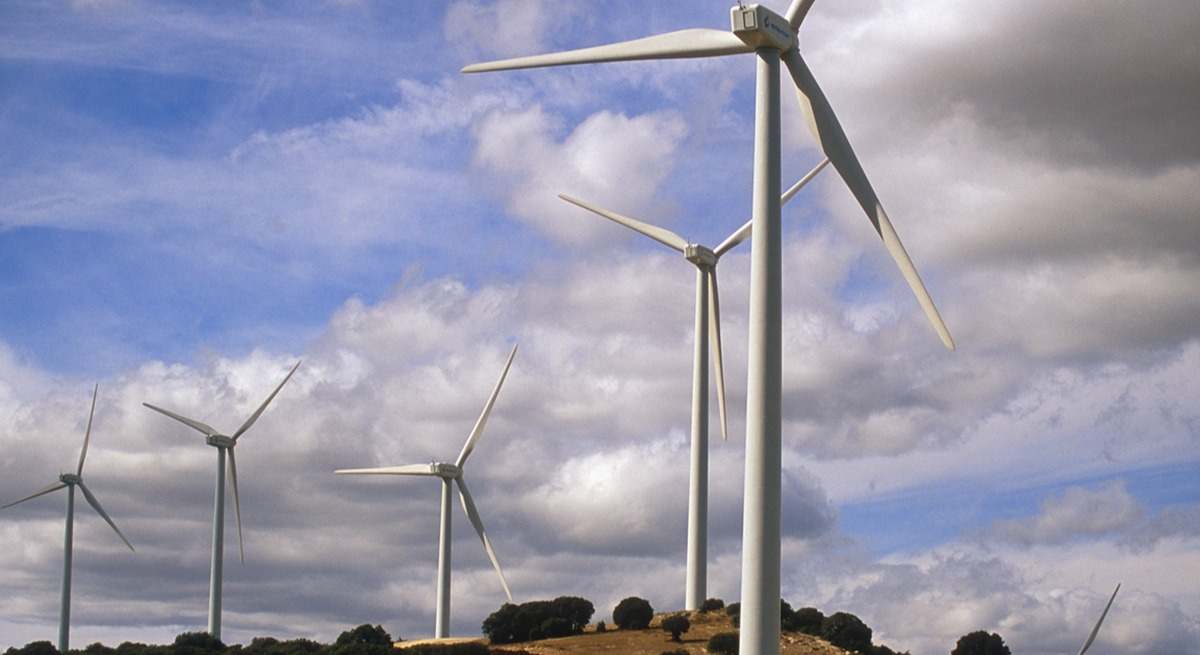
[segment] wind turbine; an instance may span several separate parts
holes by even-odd
[[[463,468],[481,435],[511,365],[517,349],[514,344],[502,373],[454,464],[440,462],[386,467],[357,469],[339,469],[334,472],[339,475],[402,475],[440,477],[442,485],[441,493],[438,570],[436,593],[437,601],[435,621],[435,638],[441,639],[449,636],[450,599],[451,533],[451,481],[457,485],[462,507],[477,533],[490,560],[498,575],[508,601],[512,602],[512,596],[491,543],[486,534],[475,504],[465,482]]]
[[[298,360],[282,381],[248,419],[232,435],[225,435],[205,423],[186,417],[148,403],[142,403],[148,408],[189,426],[205,435],[207,444],[216,448],[218,452],[214,498],[214,510],[210,581],[208,633],[218,640],[221,636],[224,513],[226,457],[232,484],[239,541],[239,552],[241,561],[244,565],[244,548],[236,463],[234,449],[240,439],[254,424],[301,364]]]
[[[66,518],[64,544],[63,574],[61,588],[58,646],[59,653],[66,653],[69,647],[70,607],[73,542],[74,496],[75,489],[77,485],[87,501],[109,525],[130,550],[134,551],[133,547],[102,507],[97,499],[83,482],[82,472],[88,448],[98,389],[98,384],[94,388],[90,413],[76,472],[60,474],[59,481],[23,498],[0,507],[4,509],[63,488],[67,488]]]
[[[815,0],[794,0],[783,16],[759,4],[731,6],[731,30],[687,29],[608,45],[471,65],[462,70],[466,73],[613,61],[711,57],[755,52],[757,58],[752,247],[747,399],[747,435],[744,498],[740,650],[745,655],[775,655],[779,648],[781,469],[781,382],[782,378],[780,160],[780,61],[787,66],[816,140],[859,202],[945,346],[953,350],[954,343],[872,187],[826,97],[799,52],[798,30]]]
[[[752,229],[752,221],[748,221],[714,249],[688,241],[674,232],[588,203],[561,193],[561,199],[629,228],[677,251],[696,267],[695,341],[694,350],[688,528],[687,565],[685,592],[685,611],[698,610],[706,598],[708,443],[708,359],[711,349],[717,385],[722,438],[727,440],[727,414],[720,329],[719,296],[716,268],[721,257],[748,237]],[[781,196],[781,205],[788,201],[830,162],[826,158]]]
[[[1093,643],[1104,620],[1122,584],[1118,583],[1099,619],[1092,630],[1087,639],[1079,651],[1077,655],[1084,655]]]

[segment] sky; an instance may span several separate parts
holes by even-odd
[[[517,602],[572,594],[592,599],[602,620],[621,597],[640,595],[661,611],[683,607],[694,288],[692,267],[670,250],[556,199],[567,192],[715,246],[750,215],[754,57],[616,64],[467,76],[457,71],[475,61],[594,45],[688,27],[727,28],[729,2],[474,0],[434,3],[330,2],[217,4],[83,0],[0,4],[0,499],[19,499],[76,465],[93,384],[100,390],[84,479],[136,548],[134,554],[81,502],[76,515],[72,643],[165,642],[206,625],[214,455],[197,434],[140,406],[151,402],[233,431],[299,359],[302,366],[237,449],[247,562],[238,564],[231,516],[226,530],[224,639],[237,644],[264,635],[328,640],[367,621],[406,639],[432,634],[439,488],[432,480],[335,478],[333,469],[451,460],[458,453],[514,343],[519,353],[465,474]],[[997,631],[1017,654],[1076,653],[1116,583],[1124,583],[1093,654],[1200,654],[1200,231],[1200,8],[1193,2],[852,0],[816,2],[800,33],[802,47],[959,346],[946,352],[845,186],[829,168],[784,209],[783,596],[793,605],[854,612],[875,630],[876,641],[918,655],[947,653],[963,633]],[[709,596],[738,600],[750,243],[723,257],[719,270],[731,438],[711,446]],[[65,501],[60,492],[0,512],[0,648],[55,637]],[[452,632],[471,636],[505,596],[465,516],[455,507]],[[783,177],[788,185],[821,160],[791,92],[784,88]]]

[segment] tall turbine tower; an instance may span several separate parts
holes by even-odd
[[[441,639],[449,636],[451,555],[451,481],[457,485],[462,507],[477,533],[490,560],[498,575],[508,601],[512,602],[512,596],[494,551],[465,482],[463,468],[481,435],[511,365],[517,349],[514,344],[502,373],[454,464],[439,462],[364,469],[341,469],[334,472],[340,475],[403,475],[441,477],[441,493],[438,570],[436,590],[437,603],[435,621],[435,638]]]
[[[130,550],[134,549],[82,480],[82,472],[90,438],[90,434],[98,390],[97,384],[94,390],[90,413],[76,472],[60,474],[59,481],[17,501],[3,505],[0,509],[4,509],[63,488],[67,488],[66,517],[64,545],[63,573],[61,587],[58,649],[60,653],[66,653],[69,647],[70,605],[73,546],[74,492],[77,485],[87,501],[110,526]]]
[[[722,437],[727,439],[727,415],[720,330],[719,299],[716,268],[721,257],[748,237],[752,228],[752,220],[747,222],[714,249],[690,242],[673,232],[590,204],[561,193],[562,199],[631,229],[677,251],[696,267],[695,341],[694,348],[689,497],[685,609],[691,611],[699,609],[706,598],[708,466],[708,359],[711,348],[717,385]],[[785,203],[797,194],[828,163],[826,159],[781,196],[781,203]]]
[[[244,548],[236,463],[234,449],[240,437],[248,431],[295,372],[301,362],[297,362],[283,380],[256,410],[232,435],[225,435],[205,423],[186,417],[148,403],[142,403],[146,407],[191,427],[205,435],[207,444],[216,448],[218,452],[214,498],[214,510],[210,580],[210,592],[208,633],[216,639],[221,639],[224,513],[226,458],[232,484],[239,541],[240,559],[244,565]]]
[[[780,61],[787,66],[811,127],[821,147],[859,202],[947,349],[955,345],[857,159],[831,107],[798,50],[798,30],[814,0],[793,0],[784,17],[758,4],[731,6],[731,30],[687,29],[614,44],[472,65],[462,69],[466,73],[613,61],[708,57],[754,53],[757,61],[752,219],[753,223],[747,393],[747,435],[744,496],[740,648],[742,655],[777,655],[780,644],[781,388],[782,383],[780,160]]]

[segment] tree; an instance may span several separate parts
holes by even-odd
[[[821,631],[821,627],[825,618],[822,612],[812,607],[803,607],[793,613],[789,621],[784,627],[785,630],[796,631],[812,635],[820,635]]]
[[[31,642],[20,648],[11,647],[5,651],[5,655],[59,655],[59,651],[51,642],[43,640]]]
[[[594,607],[593,603],[581,597],[567,596],[561,596],[551,600],[553,615],[568,621],[571,627],[570,632],[578,635],[586,627],[594,613]]]
[[[687,632],[690,628],[690,622],[686,615],[680,614],[676,614],[664,618],[661,624],[661,628],[665,631],[671,633],[671,640],[679,643],[681,634]]]
[[[821,630],[821,637],[833,644],[844,649],[863,653],[868,652],[871,646],[872,631],[855,615],[843,612],[838,612],[824,619]]]
[[[540,638],[553,638],[569,636],[574,633],[571,623],[568,620],[558,616],[551,616],[543,621],[539,627]]]
[[[178,635],[175,639],[173,645],[174,652],[180,655],[204,655],[223,652],[226,647],[224,643],[207,632],[186,632]]]
[[[708,598],[701,604],[700,611],[704,613],[718,611],[724,608],[725,604],[723,600],[719,598]]]
[[[718,633],[710,638],[706,646],[706,650],[713,655],[738,655],[739,651],[739,635],[735,632]]]
[[[951,655],[1011,655],[1010,651],[999,634],[982,631],[976,631],[962,636],[957,642]]]
[[[362,624],[348,631],[341,633],[334,644],[340,646],[353,644],[380,645],[389,647],[393,646],[393,640],[389,633],[380,625]]]
[[[612,613],[614,623],[621,629],[645,629],[653,617],[653,609],[649,602],[639,597],[627,597],[618,603]]]
[[[499,609],[488,616],[484,621],[481,627],[482,633],[486,635],[492,644],[500,644],[515,643],[517,639],[514,631],[515,617],[520,607],[511,603],[504,603]]]

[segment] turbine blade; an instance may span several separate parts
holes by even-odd
[[[829,103],[803,59],[796,50],[792,49],[784,54],[785,63],[810,112],[820,145],[866,213],[917,299],[930,322],[946,347],[952,350],[956,347],[952,338],[874,191]]]
[[[815,0],[793,0],[786,13],[785,16],[793,30],[798,30],[812,6]]]
[[[407,465],[387,467],[348,469],[340,469],[334,472],[338,475],[404,475],[427,476],[436,476],[437,474],[432,471],[430,464],[415,464]]]
[[[517,350],[517,345],[514,344],[501,375],[494,388],[456,461],[456,466],[462,467],[474,448],[483,431],[491,411],[511,366]]]
[[[711,29],[686,29],[633,40],[598,46],[561,52],[515,58],[468,65],[461,72],[470,73],[616,61],[710,57],[753,52],[754,50],[731,32]]]
[[[752,234],[753,219],[746,222],[723,242],[714,249],[714,254],[719,258],[728,251],[742,242]],[[781,195],[781,206],[786,204],[830,162],[827,157],[797,182]]]
[[[1093,643],[1104,620],[1115,599],[1121,585],[1122,584],[1118,583],[1111,597],[1086,641],[1077,655],[1083,655]]]
[[[461,504],[464,510],[479,536],[487,554],[500,579],[501,584],[510,603],[514,600],[490,541],[487,536],[475,505],[462,477],[457,477],[456,482],[459,488]]]
[[[77,469],[77,475],[81,475],[88,448],[90,437],[90,431],[93,423],[94,413],[98,391],[98,383],[94,388],[92,403],[86,430],[85,431],[85,439],[81,451]]]
[[[214,428],[202,422],[191,419],[162,408],[144,402],[143,405],[148,408],[174,419],[208,436],[214,436],[219,434]]]
[[[288,373],[283,380],[258,408],[231,437],[235,441],[251,427],[259,418],[266,408],[292,376],[302,362],[298,361]]]
[[[241,514],[240,513],[240,503],[237,472],[236,460],[234,452],[234,448],[228,448],[227,451],[230,476],[235,504],[235,513],[238,529],[240,561],[244,564],[244,545]]]
[[[78,484],[87,501],[95,510],[111,527],[130,550],[136,552],[134,548],[128,540],[119,529],[111,518],[102,507],[96,498],[84,483],[81,480]]]
[[[614,212],[599,207],[565,194],[558,194],[561,199],[629,228],[682,253],[686,251],[688,241],[672,231]]]
[[[719,291],[717,281],[716,267],[714,266],[708,269],[709,281],[709,291],[708,300],[709,304],[710,338],[710,348],[712,352],[715,375],[717,384],[718,400],[722,437],[724,441],[728,439],[726,394],[723,365],[722,344],[720,329],[720,318]]]
[[[56,482],[30,495],[2,506],[0,506],[0,509],[4,509],[52,492],[67,486],[65,483],[60,482]]]

